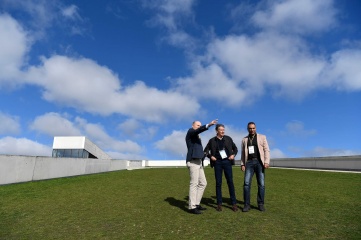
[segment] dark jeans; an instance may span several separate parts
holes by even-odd
[[[231,202],[232,205],[236,204],[236,200],[235,191],[233,180],[232,166],[231,161],[227,159],[222,159],[224,160],[216,160],[214,163],[214,168],[216,183],[216,189],[217,205],[222,204],[222,185],[223,171],[224,171],[229,191]]]
[[[244,186],[244,201],[245,205],[250,205],[251,184],[254,173],[256,173],[256,175],[258,186],[258,192],[257,199],[258,205],[263,205],[264,203],[265,189],[265,179],[264,168],[261,161],[257,159],[252,159],[254,160],[248,160],[246,163],[245,167],[246,167],[245,171]]]

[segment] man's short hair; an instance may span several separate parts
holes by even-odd
[[[225,128],[226,127],[222,124],[216,124],[215,130],[218,131],[218,128],[221,127]]]
[[[257,125],[253,122],[249,122],[247,125],[247,129],[250,127],[248,126],[252,124],[255,125],[255,126]]]

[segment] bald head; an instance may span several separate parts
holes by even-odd
[[[194,121],[192,125],[192,128],[195,130],[199,128],[200,128],[201,124],[201,122],[199,121]]]

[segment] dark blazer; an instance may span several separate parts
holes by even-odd
[[[198,134],[199,134],[209,129],[204,125],[199,128],[195,130],[192,128],[189,129],[186,135],[185,139],[187,146],[188,151],[187,154],[186,160],[187,162],[192,160],[194,158],[202,159],[204,156],[204,154],[201,140]]]
[[[212,138],[211,138],[208,143],[204,151],[207,155],[207,156],[210,160],[211,167],[213,167],[214,163],[211,159],[212,156],[215,156],[217,150],[218,151],[219,151],[217,141],[216,142],[217,137],[216,136]],[[225,148],[226,148],[229,155],[233,155],[236,156],[238,152],[238,149],[232,139],[232,138],[226,135],[223,136],[224,142]],[[232,165],[234,165],[234,160],[232,160]]]

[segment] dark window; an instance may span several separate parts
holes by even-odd
[[[59,158],[80,158],[98,158],[84,149],[53,149],[52,156],[52,157]]]

